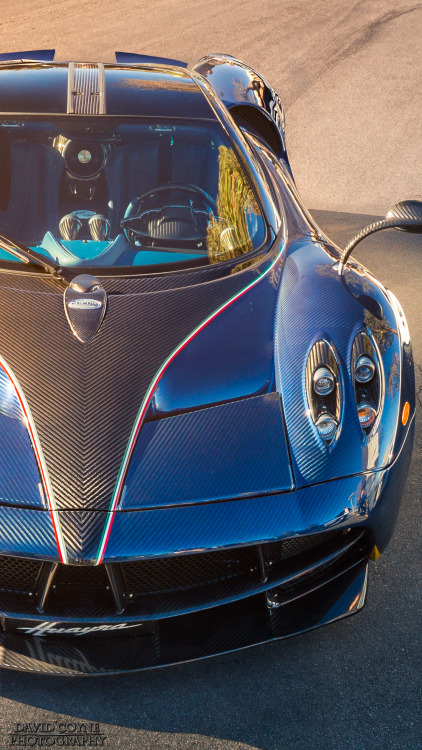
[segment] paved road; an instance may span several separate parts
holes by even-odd
[[[402,197],[422,197],[421,165],[422,59],[422,4],[397,1],[260,0],[235,0],[206,3],[201,0],[157,0],[153,3],[94,1],[88,9],[77,1],[19,0],[19,16],[13,16],[11,1],[0,0],[2,45],[5,50],[56,46],[59,58],[111,60],[114,48],[178,57],[192,62],[208,51],[228,51],[260,69],[279,90],[286,105],[288,146],[301,193],[324,230],[342,245],[361,227]],[[61,680],[9,673],[0,673],[0,747],[10,747],[7,735],[15,722],[58,720],[100,722],[109,748],[236,750],[242,748],[312,750],[356,749],[369,750],[415,750],[422,746],[421,696],[421,487],[422,434],[419,427],[410,476],[394,540],[383,557],[371,569],[368,603],[361,614],[337,624],[293,639],[199,663],[121,678]],[[355,254],[400,297],[409,319],[417,364],[422,363],[421,290],[422,268],[422,238],[391,231],[370,237]],[[418,364],[418,392],[422,395],[422,370]]]

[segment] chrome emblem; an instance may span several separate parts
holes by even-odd
[[[101,301],[92,298],[88,299],[79,298],[77,299],[73,299],[68,302],[68,307],[74,309],[88,310],[97,309],[102,307]]]
[[[49,634],[70,634],[76,636],[86,635],[95,632],[107,632],[132,628],[143,628],[143,623],[126,623],[102,624],[93,626],[61,627],[62,623],[56,622],[47,622],[38,622],[34,627],[22,626],[16,629],[21,630],[28,634],[35,636],[45,636]]]
[[[98,331],[102,323],[106,311],[107,303],[107,295],[99,280],[94,277],[87,274],[83,274],[74,278],[70,285],[66,289],[64,295],[64,310],[71,330],[75,337],[82,343],[86,343],[90,341]]]

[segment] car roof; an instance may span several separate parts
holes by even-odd
[[[180,117],[188,119],[217,119],[208,99],[192,76],[182,67],[166,65],[144,64],[117,64],[58,62],[49,63],[25,60],[0,62],[0,112],[7,114],[64,114],[163,117]]]

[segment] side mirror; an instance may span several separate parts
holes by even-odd
[[[386,220],[398,221],[394,224],[394,228],[407,232],[422,234],[422,201],[412,200],[403,201],[395,205],[386,215]]]
[[[371,224],[363,228],[349,243],[346,247],[338,265],[338,272],[340,276],[343,272],[345,266],[350,255],[359,242],[369,235],[387,228],[395,228],[403,231],[415,233],[422,233],[422,202],[415,200],[408,200],[396,204],[387,214],[385,219]]]

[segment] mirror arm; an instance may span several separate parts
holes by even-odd
[[[338,264],[338,274],[342,275],[345,266],[350,255],[359,242],[369,235],[387,228],[395,228],[411,226],[418,226],[420,222],[416,219],[401,219],[383,219],[366,226],[348,243]]]

